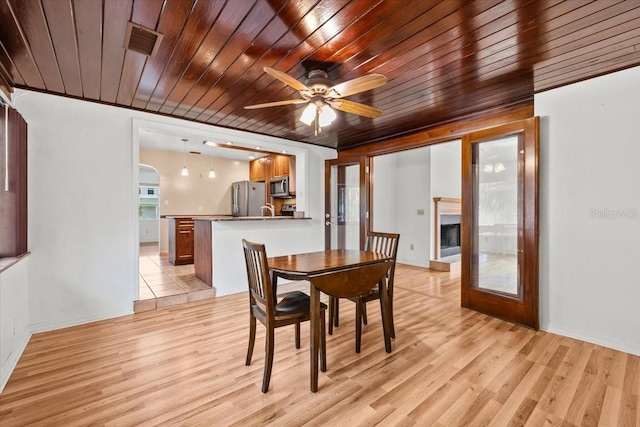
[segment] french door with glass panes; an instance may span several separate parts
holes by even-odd
[[[463,306],[537,329],[539,325],[538,312],[538,118],[532,118],[464,135],[462,149],[462,284],[461,301]]]

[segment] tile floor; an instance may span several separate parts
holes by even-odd
[[[214,289],[195,277],[194,264],[174,266],[169,262],[167,254],[160,254],[158,244],[141,243],[140,247],[139,268],[139,299],[136,303],[136,312],[149,310],[165,306],[213,297],[216,293]]]

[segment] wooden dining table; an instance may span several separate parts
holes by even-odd
[[[366,251],[343,249],[330,250],[273,257],[268,259],[268,263],[272,276],[272,282],[276,287],[278,277],[290,280],[310,280],[310,351],[311,355],[310,372],[310,387],[312,392],[316,392],[318,387],[319,342],[320,334],[319,322],[320,318],[320,292],[339,298],[358,296],[366,293],[377,283],[379,287],[385,347],[386,352],[391,353],[390,323],[386,287],[386,273],[391,266],[392,259],[384,254]]]

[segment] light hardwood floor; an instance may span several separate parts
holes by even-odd
[[[557,335],[524,328],[459,307],[459,278],[446,273],[399,265],[396,271],[395,315],[396,333],[392,354],[385,354],[377,303],[368,304],[369,324],[364,327],[362,354],[354,352],[354,303],[341,302],[341,324],[328,339],[328,372],[320,374],[317,394],[309,392],[308,324],[302,328],[302,349],[295,350],[293,327],[276,329],[276,346],[270,392],[260,393],[264,358],[264,329],[259,325],[252,366],[244,366],[248,335],[248,295],[231,295],[39,334],[33,336],[0,398],[0,423],[1,427],[35,425],[70,426],[101,425],[125,426],[152,425],[252,426],[339,425],[495,426],[522,425],[532,426],[555,425],[637,426],[640,419],[640,357]],[[305,284],[286,286],[308,289]]]

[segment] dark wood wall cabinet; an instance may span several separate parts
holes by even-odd
[[[295,198],[296,188],[295,166],[296,156],[271,154],[270,155],[250,161],[250,181],[265,182],[265,201],[274,205],[276,215],[281,215],[284,199],[280,198],[271,198],[269,191],[269,182],[272,178],[279,177],[289,177],[289,192],[292,198]]]
[[[291,178],[295,173],[295,156],[272,154],[261,158],[250,161],[250,180],[253,181],[266,182],[275,177],[289,176]]]
[[[4,105],[0,107],[0,181],[1,185],[0,192],[0,257],[14,257],[27,253],[27,123],[16,110]]]
[[[168,221],[168,234],[169,260],[171,264],[176,265],[190,264],[194,263],[194,220],[190,217],[167,217]]]

